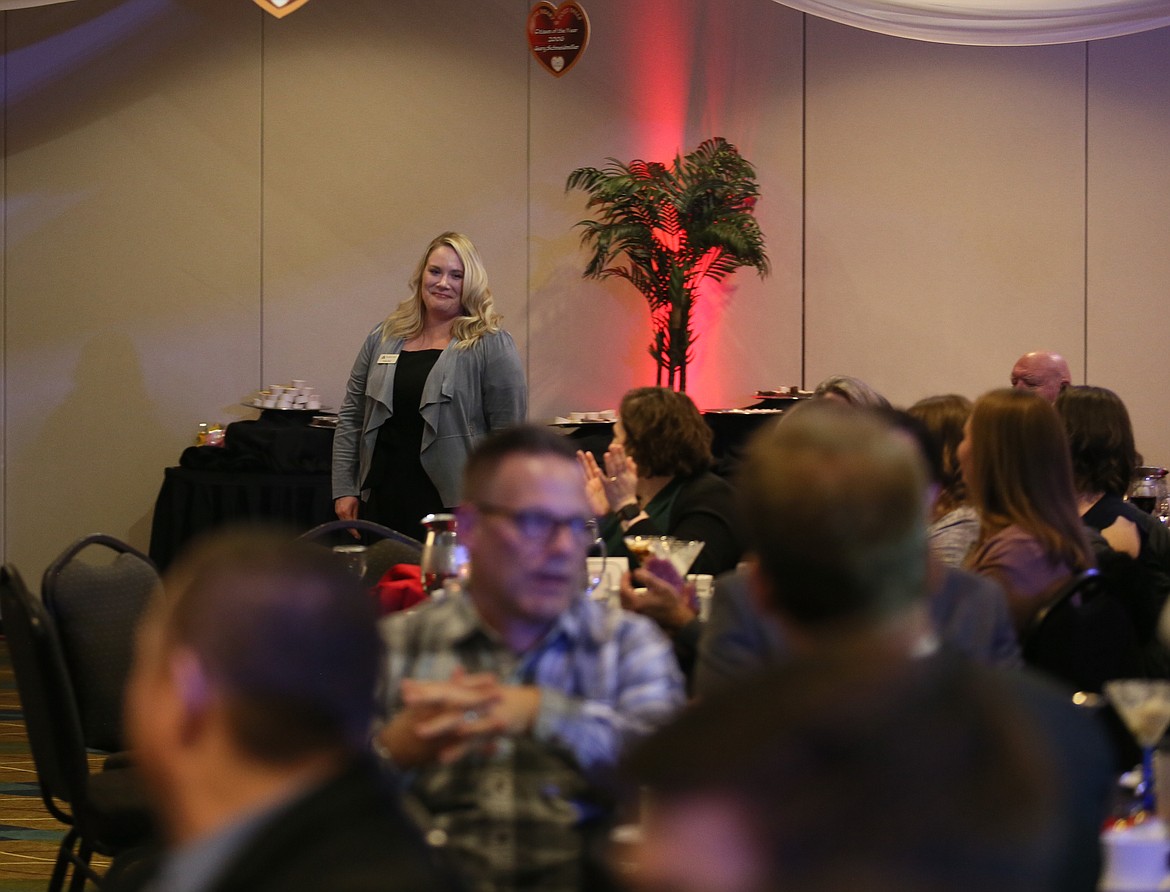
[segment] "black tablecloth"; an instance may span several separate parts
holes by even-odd
[[[190,540],[201,532],[242,520],[267,520],[280,523],[301,532],[334,518],[329,473],[306,474],[201,470],[173,467],[165,470],[164,480],[155,505],[149,554],[160,569],[164,569]]]

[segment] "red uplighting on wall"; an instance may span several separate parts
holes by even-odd
[[[704,33],[699,17],[703,14],[696,4],[681,4],[674,0],[645,0],[627,8],[630,40],[626,64],[632,92],[634,144],[632,154],[667,164],[688,145],[718,131],[717,123],[723,109],[705,107],[725,97],[697,97],[692,93],[696,83],[703,81],[694,74],[708,54],[695,41],[695,34]],[[729,397],[728,372],[737,357],[724,355],[720,329],[723,310],[736,287],[734,280],[702,283],[693,312],[697,337],[687,392],[701,408],[726,407]],[[653,374],[653,365],[648,356],[645,368],[637,373],[648,380]],[[693,108],[696,97],[703,107]]]
[[[634,127],[638,130],[639,156],[668,162],[685,143],[688,97],[694,58],[690,45],[692,23],[674,0],[648,0],[629,9],[631,43],[628,69],[631,84],[634,89]]]

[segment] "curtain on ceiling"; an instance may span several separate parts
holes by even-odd
[[[941,43],[998,46],[1057,44],[1111,37],[1170,26],[1170,0],[775,0],[800,11],[863,29],[900,37]]]

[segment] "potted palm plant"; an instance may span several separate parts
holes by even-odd
[[[770,272],[763,237],[753,213],[759,193],[754,168],[722,137],[705,140],[694,151],[667,164],[634,160],[626,164],[609,157],[606,168],[577,168],[568,177],[566,190],[581,189],[589,194],[587,208],[596,210],[598,219],[581,220],[582,242],[594,251],[583,277],[602,279],[616,276],[627,280],[641,292],[649,306],[655,333],[649,350],[657,365],[656,383],[686,391],[686,369],[697,336],[692,327],[692,313],[700,286],[706,282],[719,282],[744,265],[754,267],[762,278]]]

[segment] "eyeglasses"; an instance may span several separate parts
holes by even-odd
[[[581,516],[558,517],[539,509],[514,509],[487,503],[473,503],[475,508],[483,514],[504,516],[524,538],[532,542],[547,546],[562,528],[567,528],[574,539],[581,542],[592,541],[597,538],[598,526],[596,518]]]

